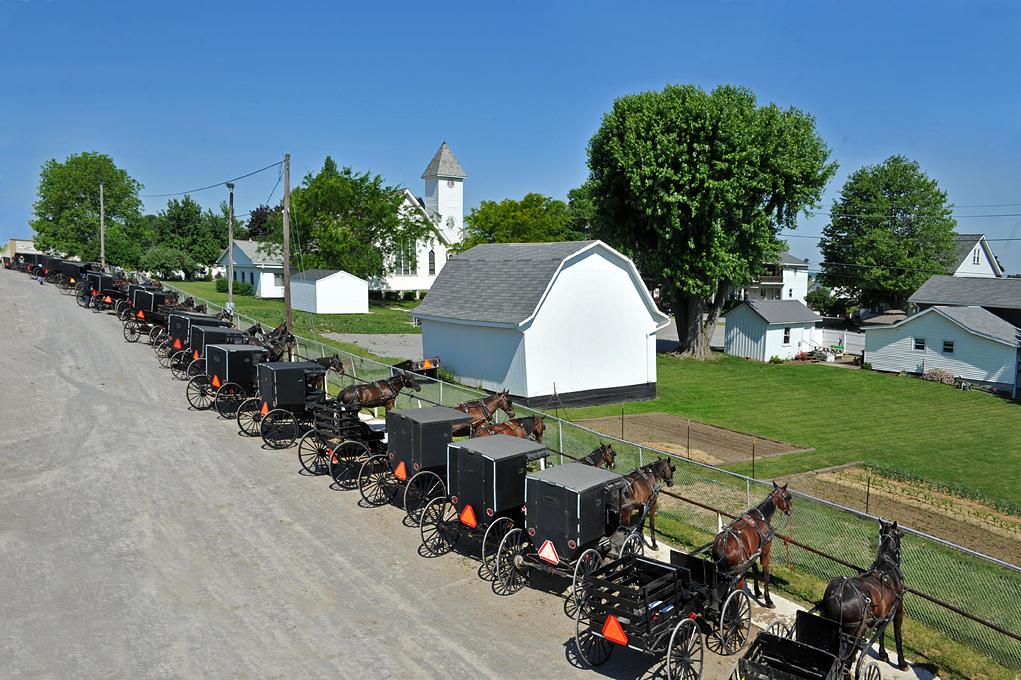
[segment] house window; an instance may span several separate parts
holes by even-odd
[[[783,330],[783,344],[788,346],[791,342],[791,328],[786,326]]]
[[[955,347],[955,342],[951,341],[943,340],[943,353],[954,353]]]
[[[761,298],[765,298],[766,296],[766,291],[763,287],[763,289],[760,289],[760,296]]]
[[[789,298],[793,298],[793,288],[789,288]]]
[[[435,254],[434,250],[430,250],[428,254],[428,274],[432,276],[436,274],[436,269]]]
[[[254,272],[249,272],[249,283],[253,286],[255,285],[255,281]]]
[[[398,246],[396,257],[396,271],[398,275],[405,276],[411,276],[416,274],[416,263],[415,242],[405,242]]]
[[[916,337],[913,341],[914,350],[919,351],[925,351],[925,339]]]
[[[239,281],[238,280],[239,273],[237,269],[233,270],[233,278],[235,281]]]
[[[975,266],[980,264],[980,248],[976,247],[973,253],[972,262]]]
[[[279,287],[283,287],[283,275],[274,273],[274,286]]]

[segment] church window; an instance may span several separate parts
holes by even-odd
[[[977,246],[973,253],[972,261],[974,265],[980,265],[980,250]]]
[[[398,246],[396,261],[396,270],[399,276],[411,276],[416,274],[416,261],[415,242],[412,241],[403,243]]]
[[[431,276],[436,274],[436,265],[435,254],[434,250],[430,250],[428,254],[428,274]]]

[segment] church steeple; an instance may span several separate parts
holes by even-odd
[[[459,179],[465,179],[467,176],[463,168],[446,141],[443,141],[433,158],[421,176],[424,180],[437,177]]]
[[[452,244],[463,239],[463,182],[467,175],[449,145],[444,141],[421,176],[425,181],[425,207],[436,222],[446,241]]]

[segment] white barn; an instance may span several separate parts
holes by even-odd
[[[523,403],[545,407],[555,393],[564,404],[590,404],[653,398],[656,392],[656,331],[668,324],[668,318],[659,311],[631,260],[600,241],[479,245],[448,261],[425,300],[411,314],[421,321],[424,356],[438,356],[443,365],[465,383],[496,391],[506,388]]]
[[[921,374],[936,368],[943,369],[964,380],[982,383],[1015,394],[1019,364],[1019,329],[984,308],[977,306],[952,306],[936,305],[896,323],[867,328],[864,361],[869,362],[874,370]]]
[[[261,248],[264,244],[255,241],[235,239],[233,246],[233,269],[235,281],[249,283],[255,290],[255,296],[262,298],[284,298],[282,253],[277,246],[268,246],[269,252],[262,252]],[[218,260],[218,265],[227,268],[227,251],[225,250]]]
[[[760,361],[767,361],[774,357],[782,359],[793,359],[801,352],[809,352],[819,346],[813,337],[815,325],[821,318],[798,300],[759,300],[749,299],[731,310],[725,317],[724,353]]]
[[[293,308],[318,314],[348,314],[368,312],[368,282],[342,270],[332,270],[315,269],[292,273],[291,278],[291,298]]]

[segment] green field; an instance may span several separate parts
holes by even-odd
[[[625,405],[625,413],[661,411],[724,427],[811,447],[816,451],[756,462],[756,477],[769,478],[861,460],[893,468],[954,488],[1021,507],[1021,404],[980,392],[964,392],[914,378],[810,364],[766,364],[725,356],[703,363],[662,354],[658,360],[658,399]],[[620,405],[569,410],[570,419],[619,415]],[[750,473],[750,465],[734,467],[739,472]]]

